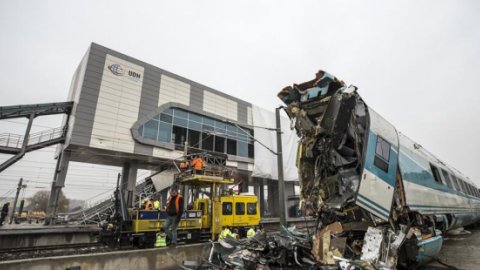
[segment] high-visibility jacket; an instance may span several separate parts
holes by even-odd
[[[191,166],[193,166],[195,170],[202,170],[204,166],[204,162],[202,158],[195,158],[195,159],[191,161]]]
[[[250,228],[247,232],[247,238],[251,238],[251,237],[255,236],[256,233],[254,229],[252,228]]]
[[[181,209],[180,203],[180,199],[183,197],[179,194],[178,194],[175,199],[175,205],[176,213],[177,215],[179,214],[183,214],[181,213],[180,212],[180,207]],[[172,199],[172,196],[170,196],[167,201],[166,206],[166,210],[168,214],[168,210]]]
[[[188,167],[188,163],[186,162],[180,162],[179,167],[182,168],[187,168]]]
[[[145,209],[148,210],[153,210],[153,203],[149,200],[147,201],[146,201],[145,205]]]
[[[160,209],[161,207],[160,201],[159,200],[155,200],[153,203],[153,208],[156,210]]]
[[[154,245],[154,247],[158,248],[159,247],[164,247],[168,246],[166,244],[166,238],[165,234],[159,233],[157,233],[156,236],[156,241]]]
[[[219,239],[218,237],[219,240],[226,238],[229,234],[232,237],[234,237],[231,231],[227,228],[224,229],[224,231],[223,229],[219,235]]]

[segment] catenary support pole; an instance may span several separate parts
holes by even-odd
[[[284,179],[283,164],[282,141],[281,137],[282,131],[281,132],[280,113],[280,109],[283,107],[279,106],[281,107],[276,108],[276,122],[277,144],[277,156],[278,178],[279,207],[279,211],[280,225],[285,226],[287,225],[286,221],[285,200],[285,188]]]
[[[18,200],[19,194],[22,188],[22,186],[23,178],[20,178],[18,185],[16,194],[14,202],[11,213],[10,217],[10,221],[9,224],[13,224],[12,223],[15,217],[15,211]]]

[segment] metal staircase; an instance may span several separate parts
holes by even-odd
[[[113,215],[115,211],[115,207],[114,203],[115,199],[113,195],[114,189],[112,189],[112,194],[106,199],[94,202],[87,202],[82,210],[79,210],[74,212],[68,213],[68,221],[81,224],[98,224],[102,221]],[[143,198],[150,197],[157,192],[152,180],[151,177],[165,170],[170,168],[170,166],[163,166],[159,171],[152,175],[144,179],[137,184],[136,189],[134,201],[133,205],[138,206]]]

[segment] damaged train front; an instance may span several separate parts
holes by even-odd
[[[396,267],[398,251],[405,238],[405,231],[409,230],[402,220],[404,196],[397,180],[398,175],[398,136],[394,127],[366,105],[358,93],[356,86],[348,86],[342,81],[324,71],[319,71],[313,80],[284,88],[277,96],[286,104],[286,111],[300,138],[297,156],[297,163],[301,188],[301,206],[306,215],[317,216],[318,222],[317,230],[312,242],[312,253],[321,265],[346,265],[352,267],[377,269],[381,268],[392,269]]]

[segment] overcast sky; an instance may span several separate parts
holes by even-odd
[[[422,145],[447,163],[452,165],[479,184],[480,122],[480,1],[320,1],[201,1],[0,1],[0,106],[66,101],[72,75],[90,44],[94,42],[271,110],[280,104],[275,94],[284,86],[312,79],[317,69],[324,69],[347,83],[356,85],[365,101],[399,130]],[[39,153],[28,155],[20,162],[0,174],[0,196],[14,188],[19,176],[30,180],[27,194],[49,185],[54,164],[52,147]],[[65,191],[69,197],[88,198],[113,186],[118,169],[107,168],[95,169],[86,164],[72,164]],[[0,121],[0,132],[22,133],[24,120]],[[36,130],[59,126],[58,119],[36,120]]]

